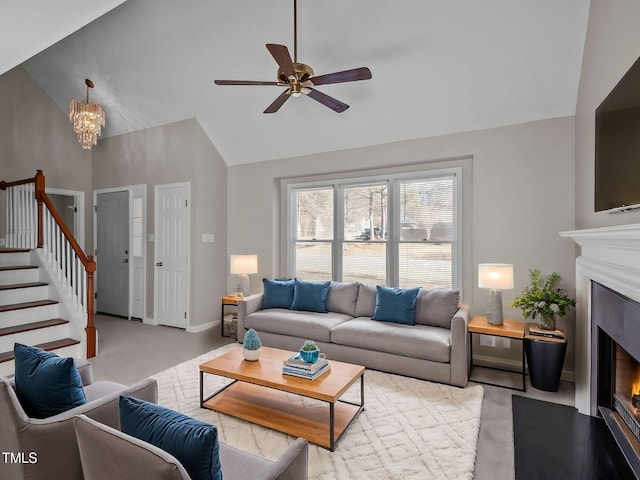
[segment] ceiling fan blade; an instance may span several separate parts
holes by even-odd
[[[303,88],[302,92],[310,97],[315,100],[333,110],[338,113],[344,112],[350,106],[336,99],[317,90],[310,88]]]
[[[266,44],[266,47],[272,55],[275,60],[281,69],[287,77],[287,78],[291,76],[296,77],[295,69],[289,52],[286,46],[277,44]]]
[[[372,77],[371,71],[366,67],[357,68],[313,77],[309,79],[314,85],[322,85],[336,83],[341,83],[371,79]]]
[[[275,101],[265,109],[263,113],[267,114],[268,113],[276,113],[280,108],[290,97],[289,91],[287,88],[281,95],[277,97]]]
[[[216,80],[213,82],[217,85],[264,85],[277,86],[279,82],[261,81],[253,81],[231,80]]]

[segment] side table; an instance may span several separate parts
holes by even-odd
[[[468,326],[468,330],[470,337],[470,345],[471,369],[473,369],[473,334],[484,335],[488,335],[513,339],[518,340],[522,343],[522,388],[514,387],[492,383],[473,380],[472,381],[489,385],[502,387],[520,391],[526,391],[526,381],[525,358],[524,337],[525,327],[523,322],[505,319],[502,325],[496,325],[488,323],[486,316],[474,316]],[[512,370],[503,369],[494,367],[486,367],[496,370],[504,371],[512,373],[519,373]]]
[[[243,299],[243,296],[232,294],[221,297],[221,337],[232,336],[231,328],[229,328],[229,335],[224,335],[225,317],[225,307],[232,306],[237,307],[239,301]],[[237,309],[236,311],[233,318],[237,318]],[[228,326],[231,327],[231,322]]]

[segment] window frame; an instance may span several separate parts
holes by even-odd
[[[315,178],[311,177],[282,179],[281,189],[283,232],[285,239],[281,244],[281,272],[290,277],[295,276],[295,256],[297,217],[296,192],[300,190],[308,190],[316,188],[333,188],[333,222],[332,257],[331,261],[332,271],[332,280],[342,279],[342,270],[341,245],[345,243],[344,232],[344,188],[352,186],[378,184],[387,182],[388,186],[386,219],[387,217],[388,235],[387,240],[370,240],[371,243],[386,243],[386,285],[396,287],[399,283],[399,271],[398,254],[400,245],[406,243],[423,243],[419,241],[400,241],[399,219],[400,187],[401,182],[427,180],[440,177],[453,177],[453,209],[452,272],[452,288],[463,291],[462,275],[463,267],[463,192],[464,171],[462,165],[446,166],[438,163],[421,165],[409,170],[395,171],[388,169],[373,170],[368,173],[337,174]]]

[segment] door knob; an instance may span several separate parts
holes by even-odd
[[[163,263],[162,262],[158,262],[157,261],[156,266],[161,267],[163,266]]]

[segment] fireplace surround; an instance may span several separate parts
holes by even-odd
[[[591,296],[592,306],[592,365],[596,366],[592,374],[598,410],[622,451],[636,477],[640,477],[640,393],[640,304],[596,282],[592,282],[592,292]]]
[[[640,316],[632,321],[634,306],[640,305],[640,223],[567,232],[560,232],[561,236],[571,238],[582,248],[576,260],[576,296],[575,405],[580,413],[596,416],[602,416],[609,427],[638,478],[640,478],[640,444],[636,444],[637,438],[630,433],[634,430],[637,419],[633,405],[627,406],[633,399],[629,392],[621,393],[632,374],[624,371],[628,369],[635,371],[640,360]],[[613,376],[617,370],[619,377]]]

